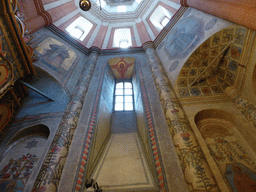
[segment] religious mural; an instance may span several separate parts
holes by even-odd
[[[247,192],[256,190],[256,165],[255,160],[245,147],[243,145],[241,141],[232,130],[233,124],[225,120],[215,119],[204,119],[197,123],[199,129],[207,145],[211,155],[214,159],[222,175],[226,180],[227,184],[232,191],[241,192]]]
[[[132,76],[133,71],[135,62],[135,59],[131,57],[122,57],[120,58],[115,58],[108,61],[108,63],[113,71],[116,78],[117,79],[130,79]]]
[[[168,43],[165,44],[165,50],[170,59],[171,60],[176,59],[180,59],[186,57],[191,50],[197,45],[204,36],[204,25],[203,21],[202,21],[197,18],[193,16],[191,16],[179,21],[179,22],[171,31],[168,35],[167,40]]]
[[[65,70],[66,71],[68,71],[75,60],[77,56],[75,52],[66,45],[59,41],[53,38],[49,37],[47,38],[39,44],[37,46],[36,51],[40,54],[39,57],[52,67],[55,69],[61,68]]]
[[[60,82],[65,85],[65,84],[68,80],[71,74],[72,70],[76,65],[78,61],[79,60],[76,52],[67,45],[58,40],[51,37],[43,37],[41,41],[41,42],[36,45],[35,52],[37,56],[37,60],[39,60],[34,65],[38,66],[46,71],[52,75]]]

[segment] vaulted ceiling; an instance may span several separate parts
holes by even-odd
[[[180,7],[179,0],[99,0],[91,0],[92,6],[90,10],[86,12],[82,11],[79,7],[79,0],[42,0],[45,10],[52,16],[53,24],[63,31],[74,21],[81,16],[91,22],[93,26],[86,38],[82,41],[80,43],[88,48],[95,46],[104,49],[116,48],[113,45],[113,38],[115,29],[122,28],[127,28],[131,30],[132,47],[139,47],[144,43],[148,41],[153,41],[161,31],[162,29],[153,24],[152,19],[160,21],[164,18],[158,18],[160,13],[154,12],[160,6],[165,9],[173,16]],[[118,6],[125,6],[126,12],[118,10]],[[163,11],[159,10],[157,11],[161,13]]]

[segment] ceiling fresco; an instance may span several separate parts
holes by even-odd
[[[205,41],[202,45],[196,49],[186,62],[180,72],[177,83],[178,90],[180,97],[196,96],[213,95],[218,94],[222,94],[225,88],[235,83],[237,75],[239,68],[244,67],[241,60],[243,54],[243,47],[247,32],[246,28],[239,26],[234,25],[218,32]],[[200,75],[205,69],[205,71],[200,77]],[[223,49],[226,47],[227,48],[224,52]]]

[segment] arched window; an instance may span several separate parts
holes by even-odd
[[[129,111],[133,110],[133,92],[132,83],[130,82],[124,81],[120,81],[116,83],[115,90],[115,103],[114,110],[117,111]]]

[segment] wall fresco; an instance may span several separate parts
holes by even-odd
[[[248,151],[243,145],[241,141],[234,133],[232,129],[234,125],[226,120],[216,119],[204,119],[196,123],[207,145],[211,155],[214,159],[222,175],[226,182],[233,191],[241,191],[242,187],[244,191],[255,191],[256,187],[256,164],[254,159]],[[249,171],[251,174],[247,175]]]
[[[59,41],[51,37],[48,37],[36,46],[38,47],[35,49],[39,54],[38,56],[50,66],[56,69],[60,68],[66,70],[64,71],[68,71],[74,62],[77,56],[77,54],[70,48],[66,45]]]
[[[66,160],[73,137],[81,111],[83,104],[94,70],[98,57],[98,52],[93,50],[90,54],[88,61],[88,64],[84,66],[83,70],[80,75],[79,80],[75,86],[75,90],[66,109],[63,117],[57,131],[46,157],[46,158],[34,185],[33,191],[46,190],[52,191],[57,191],[63,168],[66,162]]]
[[[230,86],[225,89],[225,93],[246,118],[249,122],[253,122],[255,129],[256,127],[256,106],[247,99],[243,94],[239,93],[237,89],[233,86]]]
[[[167,42],[165,45],[165,50],[171,60],[175,59],[179,59],[183,58],[197,45],[200,40],[204,38],[204,23],[200,20],[197,18],[193,16],[189,16],[189,17],[179,21],[173,28],[167,37]]]
[[[181,97],[196,96],[213,95],[218,94],[222,94],[226,87],[234,84],[236,79],[236,75],[238,71],[239,66],[241,62],[243,43],[245,41],[247,29],[242,27],[233,25],[216,33],[208,39],[193,52],[189,58],[185,63],[180,72],[178,77],[177,82],[179,93]],[[211,63],[217,55],[223,50],[226,45],[234,40],[234,42],[226,52],[221,54],[217,60],[212,64]],[[191,86],[192,82],[208,67],[209,67],[200,78]],[[211,64],[211,68],[209,66]]]
[[[14,191],[16,192],[21,191],[25,188],[27,184],[31,179],[32,172],[37,168],[40,157],[44,151],[47,142],[47,138],[40,137],[40,134],[35,134],[30,135],[20,135],[13,141],[7,146],[6,145],[7,150],[3,153],[1,157],[2,157],[0,165],[0,191]]]
[[[160,60],[151,44],[147,43],[149,44],[144,45],[148,59],[158,92],[161,102],[166,118],[173,140],[183,171],[185,179],[191,191],[195,191],[199,190],[204,191],[218,191],[218,187],[212,174],[209,166],[197,141],[196,137],[184,112],[179,101],[178,101],[175,93],[173,90],[165,73],[165,71],[161,64]]]
[[[133,71],[135,60],[134,58],[128,57],[123,57],[119,58],[114,58],[108,61],[108,63],[113,71],[116,78],[117,79],[131,79]]]

